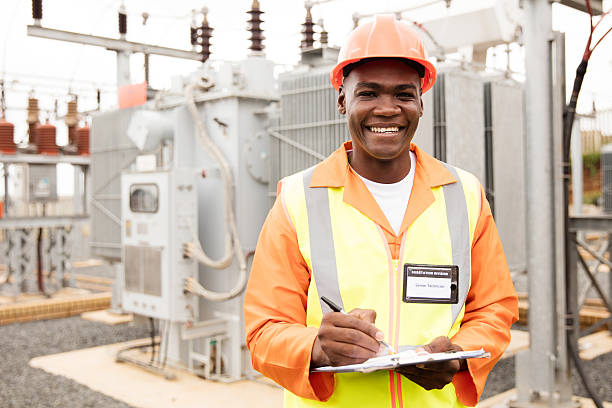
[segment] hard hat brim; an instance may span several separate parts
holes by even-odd
[[[433,87],[437,76],[435,67],[429,60],[414,57],[408,58],[403,55],[372,55],[365,58],[356,58],[345,60],[335,66],[330,74],[330,79],[333,87],[337,90],[343,85],[343,68],[356,62],[371,59],[389,58],[392,59],[402,59],[416,62],[424,67],[424,75],[421,79],[422,94]]]

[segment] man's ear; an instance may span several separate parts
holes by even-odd
[[[346,113],[345,98],[344,90],[342,86],[339,88],[339,92],[337,100],[337,107],[338,111],[341,115],[345,115]]]
[[[422,97],[421,95],[420,98],[420,108],[421,106],[419,117],[422,117],[423,116],[424,108]]]

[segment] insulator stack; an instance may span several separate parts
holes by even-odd
[[[190,42],[192,46],[193,46],[197,45],[198,39],[198,32],[197,28],[192,25],[190,27]]]
[[[34,98],[28,98],[27,120],[28,126],[29,142],[35,144],[37,143],[37,125],[39,121],[39,116],[38,99]]]
[[[89,155],[90,153],[89,146],[90,148],[90,129],[88,125],[83,127],[79,127],[76,132],[77,136],[77,155]]]
[[[328,45],[328,33],[325,28],[324,25],[323,20],[320,20],[319,23],[321,30],[319,38],[320,45],[323,47]]]
[[[210,57],[210,39],[212,35],[213,28],[210,27],[207,18],[207,14],[205,11],[203,14],[203,19],[202,24],[200,28],[199,42],[198,42],[201,47],[200,54],[201,52],[202,57],[201,61],[204,62]]]
[[[311,6],[307,4],[306,8],[307,14],[306,12],[306,17],[305,21],[302,25],[303,27],[302,31],[303,37],[301,44],[302,49],[312,48],[314,45],[314,36],[315,32],[314,29],[314,25],[311,13]]]
[[[126,11],[124,6],[122,5],[119,10],[118,15],[118,26],[120,35],[123,37],[126,35],[127,31],[127,16]]]
[[[198,31],[198,27],[196,21],[196,16],[197,14],[195,9],[193,9],[191,15],[192,17],[190,25],[190,42],[192,46],[192,47],[195,51],[195,48],[198,44],[198,37],[199,39]]]
[[[56,143],[56,127],[48,123],[42,125],[38,125],[36,129],[37,137],[37,149],[39,154],[57,155],[59,150],[59,149]]]
[[[14,125],[0,117],[0,152],[7,154],[14,154],[16,151],[16,145],[13,140],[14,136]]]
[[[29,98],[28,101],[27,117],[27,121],[29,124],[38,123],[39,119],[38,99],[34,98]]]
[[[77,143],[76,135],[76,126],[78,123],[77,101],[73,100],[68,102],[67,112],[65,118],[65,122],[68,128],[68,142],[71,146]]]
[[[37,135],[38,135],[37,131],[38,123],[29,123],[28,126],[28,140],[30,144],[32,144],[36,145],[38,140]]]
[[[75,126],[78,124],[78,113],[77,102],[76,100],[72,100],[68,102],[67,107],[67,112],[65,118],[65,122],[68,127]]]
[[[32,16],[34,20],[41,20],[42,18],[42,0],[32,0]]]
[[[247,13],[252,17],[247,21],[249,24],[249,30],[252,36],[248,39],[252,42],[251,43],[250,49],[255,52],[261,52],[264,48],[263,41],[265,38],[263,35],[263,31],[261,27],[262,19],[261,21],[261,14],[265,13],[260,10],[260,5],[258,0],[253,0],[251,8]]]
[[[71,145],[76,145],[78,142],[77,130],[76,126],[69,126],[68,129],[68,144]]]

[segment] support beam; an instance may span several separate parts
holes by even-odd
[[[554,378],[549,359],[556,354],[554,347],[555,320],[554,293],[555,283],[553,278],[555,266],[554,229],[555,225],[553,209],[553,169],[551,117],[552,107],[550,87],[551,81],[551,64],[549,42],[552,36],[552,19],[551,4],[546,0],[526,0],[524,4],[525,10],[525,22],[526,82],[525,91],[526,119],[527,215],[527,248],[528,292],[530,296],[529,323],[530,338],[533,339],[530,349],[530,360],[532,367],[528,373],[519,374],[531,376],[530,382],[533,391],[541,393],[552,392],[550,385]],[[530,401],[532,396],[519,395],[519,400]]]
[[[587,12],[586,1],[584,0],[555,0],[566,6],[585,12]],[[601,15],[603,12],[603,0],[591,0],[591,4],[592,10],[594,15]]]
[[[202,55],[196,52],[170,48],[110,38],[90,35],[42,27],[35,25],[28,25],[27,30],[27,34],[31,36],[57,40],[77,43],[87,45],[102,47],[118,52],[122,51],[128,53],[143,53],[178,58],[201,61]]]
[[[516,374],[528,382],[529,387],[521,387],[516,406],[529,407],[545,403],[554,406],[565,406],[568,402],[563,387],[567,387],[566,375],[567,357],[565,350],[564,331],[559,323],[565,309],[565,297],[557,275],[564,276],[563,247],[563,229],[559,222],[563,216],[562,208],[557,205],[561,189],[560,166],[560,138],[555,142],[555,135],[559,133],[559,124],[552,125],[557,120],[559,103],[564,101],[553,101],[561,92],[556,92],[560,79],[553,75],[553,63],[559,60],[552,30],[552,6],[548,0],[524,0],[525,15],[524,34],[526,57],[526,84],[525,88],[526,122],[526,138],[525,143],[527,202],[527,250],[528,290],[530,298],[529,319],[529,329],[531,341],[529,355],[525,362],[528,369]]]

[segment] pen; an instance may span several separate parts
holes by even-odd
[[[343,314],[348,315],[343,309],[331,300],[325,296],[321,296],[321,300],[327,304],[334,312],[339,312]],[[378,341],[394,354],[396,353],[394,349],[386,342],[383,340]]]

